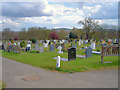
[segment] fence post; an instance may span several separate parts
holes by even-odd
[[[103,45],[102,47],[101,58],[101,63],[103,63]]]

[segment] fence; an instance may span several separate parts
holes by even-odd
[[[101,59],[102,64],[103,62],[103,57],[106,56],[115,56],[119,55],[119,50],[120,52],[119,47],[119,45],[113,45],[111,46],[102,46]]]

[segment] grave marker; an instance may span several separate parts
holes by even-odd
[[[74,47],[68,49],[68,61],[75,60],[76,58],[76,48],[72,48]]]
[[[39,47],[39,53],[42,53],[43,51],[43,46]]]
[[[60,51],[56,53],[61,54],[64,52],[60,50],[62,50],[62,47],[60,46],[58,48],[59,50]]]
[[[85,52],[86,54],[86,58],[93,56],[92,55],[92,48],[91,47],[87,47]]]
[[[77,45],[75,44],[72,45],[73,48],[77,48]]]
[[[51,44],[50,47],[50,51],[55,51],[54,44]]]

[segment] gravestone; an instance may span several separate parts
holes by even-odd
[[[17,53],[21,51],[21,49],[20,45],[14,45],[13,48],[14,52]]]
[[[64,48],[64,43],[61,44],[62,48],[63,50]]]
[[[90,46],[94,51],[96,44],[95,46],[95,42],[94,42],[93,43],[92,42]]]
[[[55,51],[54,44],[51,44],[50,47],[50,51]]]
[[[9,52],[13,51],[13,45],[9,45],[7,51]]]
[[[48,43],[43,43],[43,47],[48,47]]]
[[[69,48],[68,51],[68,61],[75,60],[76,58],[76,48]]]
[[[80,46],[81,45],[81,41],[79,39],[78,45]]]
[[[67,40],[65,40],[64,43],[67,43]]]
[[[35,44],[35,50],[39,50],[39,44]]]
[[[81,44],[83,44],[83,40],[81,40]]]
[[[40,40],[40,43],[42,43],[42,40]]]
[[[75,44],[72,45],[73,48],[77,48],[77,45]]]
[[[86,54],[86,58],[93,56],[92,55],[92,48],[91,47],[87,47],[85,52]]]
[[[84,44],[87,44],[86,40],[84,40]]]
[[[43,46],[39,47],[39,53],[42,53],[43,51],[43,47],[41,47]]]
[[[62,50],[62,47],[60,46],[58,48],[59,50],[60,51],[56,53],[61,54],[64,52],[60,50]]]

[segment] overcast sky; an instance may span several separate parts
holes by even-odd
[[[10,28],[13,30],[21,30],[21,28],[26,28],[38,26],[37,27],[57,28],[74,28],[72,27],[81,28],[82,26],[83,25],[78,25],[78,21],[82,20],[86,17],[89,17],[99,21],[99,24],[106,24],[117,25],[118,23],[118,3],[116,2],[110,2],[112,3],[106,2],[100,2],[94,3],[88,2],[49,2],[46,0],[42,0],[39,2],[3,2],[2,5],[2,19],[0,19],[0,24],[2,24],[2,27],[5,28]]]

